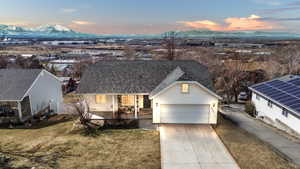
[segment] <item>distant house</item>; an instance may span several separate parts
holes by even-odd
[[[206,67],[194,61],[102,61],[90,66],[85,72],[78,88],[77,93],[83,95],[89,107],[90,111],[95,112],[102,112],[103,116],[109,114],[104,118],[113,118],[116,112],[123,112],[127,115],[131,114],[133,118],[143,118],[143,112],[147,109],[153,119],[153,123],[199,124],[215,124],[217,120],[218,101],[220,97],[214,93],[212,81],[209,73]]]
[[[273,125],[279,128],[284,130],[298,132],[296,133],[300,134],[300,76],[287,75],[283,77],[266,82],[254,85],[249,88],[252,92],[252,101],[256,108],[257,116],[263,119]]]
[[[37,69],[0,69],[0,122],[13,119],[15,121],[25,121],[33,116],[50,110],[56,113],[62,111],[62,100],[63,102],[61,87],[61,82],[53,75],[45,70]]]

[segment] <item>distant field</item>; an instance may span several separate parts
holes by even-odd
[[[72,134],[68,132],[72,127],[72,123],[70,121],[38,129],[0,129],[0,158],[2,153],[12,159],[6,166],[7,167],[23,169],[34,167],[37,169],[63,168],[70,169],[82,168],[87,169],[160,169],[160,148],[159,133],[156,131],[132,130],[111,130],[99,131],[98,135],[94,136],[85,136],[81,134]],[[0,168],[4,168],[4,164],[0,161]]]

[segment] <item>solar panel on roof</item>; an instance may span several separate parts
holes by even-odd
[[[296,90],[289,92],[293,95],[295,95],[300,94],[300,90]]]
[[[297,99],[295,100],[290,100],[285,102],[284,104],[288,106],[289,106],[299,103],[299,100]]]
[[[260,85],[254,87],[252,88],[256,89],[269,88],[271,86],[268,86],[264,84]]]
[[[300,78],[298,78],[294,79],[287,82],[297,85],[300,85]]]
[[[288,95],[282,98],[277,99],[278,101],[284,104],[289,101],[292,100],[298,100],[298,98]]]
[[[254,89],[268,97],[269,97],[281,104],[288,106],[294,110],[295,110],[300,113],[300,86],[295,85],[298,83],[300,85],[300,78],[298,78],[285,82],[280,80],[276,80],[260,84],[252,88]]]
[[[297,91],[298,88],[294,86],[290,86],[289,88],[281,89],[284,91],[289,93],[295,91]]]
[[[269,84],[271,85],[281,83],[281,81],[279,80],[274,80],[266,83]]]
[[[295,96],[299,98],[300,98],[300,94],[299,93],[294,95]]]
[[[296,99],[298,98],[288,95],[286,95],[276,100],[282,103],[285,101]]]
[[[300,103],[297,103],[299,104],[295,104],[288,107],[291,107],[293,109],[300,107]]]
[[[294,109],[295,110],[299,113],[300,111],[300,106]]]
[[[278,92],[275,88],[276,91],[268,96],[273,97],[277,97],[283,95],[281,94],[285,94],[283,92],[279,91]]]

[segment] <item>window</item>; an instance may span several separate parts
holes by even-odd
[[[289,114],[288,110],[284,109],[282,111],[282,115],[286,117],[288,117],[288,112]]]
[[[257,93],[256,95],[256,99],[259,100],[260,100],[260,97]]]
[[[268,104],[268,105],[271,109],[273,105],[273,104],[269,99]]]
[[[134,96],[132,95],[122,95],[121,98],[121,102],[122,106],[134,106]]]
[[[96,103],[98,104],[102,104],[106,103],[106,95],[96,95]]]
[[[184,93],[189,93],[189,84],[182,84],[181,87],[181,92]]]

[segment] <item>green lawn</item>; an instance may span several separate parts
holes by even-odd
[[[80,134],[71,134],[70,130],[72,127],[72,121],[69,121],[39,129],[0,129],[0,153],[12,159],[6,166],[10,166],[12,168],[29,168],[33,167],[46,169],[47,168],[71,168],[73,169],[80,168],[111,169],[160,169],[160,147],[159,134],[157,131],[131,130],[111,130],[99,131],[97,135],[93,137]],[[1,159],[0,161],[0,168],[4,168],[4,163],[1,164]]]

